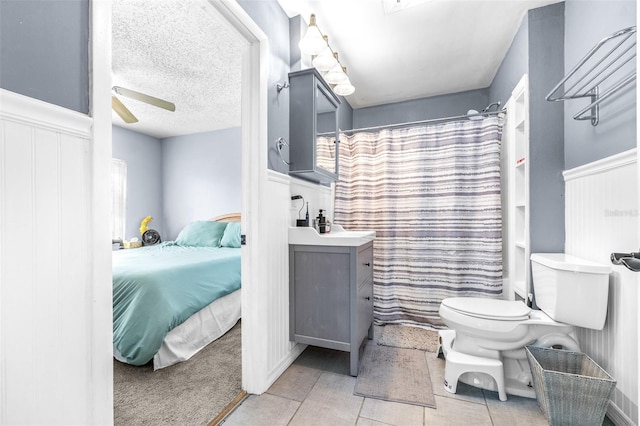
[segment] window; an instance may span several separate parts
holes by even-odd
[[[117,159],[112,159],[111,170],[111,232],[112,240],[124,240],[126,211],[126,192],[127,170],[127,166],[125,161]]]

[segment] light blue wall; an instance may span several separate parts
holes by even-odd
[[[187,224],[196,220],[205,220],[224,213],[241,211],[241,128],[234,128],[163,139],[159,139],[113,126],[112,152],[114,157],[127,162],[127,207],[125,239],[140,235],[138,229],[142,219],[148,215],[154,217],[149,227],[160,232],[163,241],[175,240],[180,230]]]
[[[88,41],[89,37],[89,0],[47,0],[31,1],[1,0],[0,5],[0,87],[7,90],[54,104],[86,114],[89,109]]]
[[[162,140],[162,160],[163,218],[164,240],[174,240],[186,224],[198,220],[206,220],[227,212],[239,212],[241,208],[241,129],[239,127],[210,132],[167,138]]]
[[[461,115],[466,114],[469,109],[481,110],[494,100],[489,99],[489,89],[476,90],[413,100],[357,109],[353,110],[353,128],[358,128],[415,121]]]
[[[129,240],[132,237],[140,237],[139,230],[140,222],[148,215],[153,216],[153,221],[149,224],[150,228],[155,229],[159,232],[163,240],[166,240],[162,224],[163,220],[162,193],[162,148],[161,141],[153,137],[145,135],[112,125],[112,156],[125,161],[127,165],[127,201],[125,239]]]
[[[636,147],[636,84],[631,84],[614,100],[603,102],[600,113],[600,123],[594,127],[587,121],[576,121],[571,117],[588,104],[588,100],[571,100],[563,102],[565,114],[565,167],[569,169]],[[636,2],[631,0],[602,0],[598,1],[574,0],[567,0],[565,13],[566,19],[565,46],[565,68],[570,71],[590,49],[603,38],[623,28],[636,25]]]

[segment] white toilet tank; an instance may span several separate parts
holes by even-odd
[[[535,291],[535,300],[539,308],[556,321],[581,327],[600,330],[604,327],[607,312],[609,279],[610,267],[583,259],[561,253],[533,253],[531,258],[533,286]]]

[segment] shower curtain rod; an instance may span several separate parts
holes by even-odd
[[[399,123],[375,126],[358,128],[347,130],[340,130],[341,133],[375,130],[387,128],[406,126],[411,126],[423,124],[430,124],[467,119],[474,117],[481,117],[500,114],[501,113],[506,113],[506,108],[494,111],[480,112],[476,114],[467,114],[434,119],[430,119],[410,122]]]

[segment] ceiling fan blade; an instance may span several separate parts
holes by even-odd
[[[139,121],[122,102],[116,97],[112,95],[112,108],[122,119],[126,123],[134,123]]]
[[[170,111],[175,111],[175,104],[167,101],[132,90],[124,88],[118,86],[114,86],[112,90],[118,94],[150,104]]]

